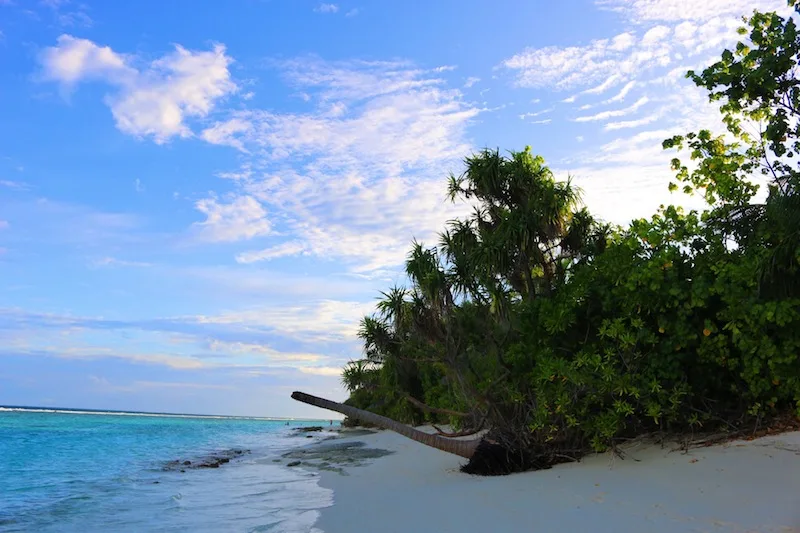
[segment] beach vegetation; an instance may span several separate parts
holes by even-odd
[[[686,76],[719,104],[725,131],[703,130],[670,137],[661,146],[674,153],[672,189],[704,197],[707,209],[688,212],[670,205],[621,227],[596,219],[571,180],[558,180],[543,159],[528,148],[518,151],[483,150],[465,159],[463,174],[448,177],[449,200],[469,204],[472,214],[449,222],[435,243],[413,242],[405,267],[408,284],[383,292],[374,315],[363,318],[359,334],[364,343],[364,357],[347,365],[342,381],[351,394],[348,405],[409,424],[448,423],[461,435],[487,429],[464,471],[489,475],[546,467],[595,451],[616,450],[620,443],[645,435],[750,434],[780,418],[800,416],[800,175],[796,161],[800,155],[800,81],[797,77],[800,41],[794,19],[756,11],[740,30],[741,41],[707,69]]]

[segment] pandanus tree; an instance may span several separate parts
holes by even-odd
[[[549,169],[527,149],[504,156],[497,151],[485,150],[466,160],[466,172],[449,182],[449,197],[454,201],[466,201],[474,206],[472,217],[451,221],[441,234],[437,248],[414,242],[405,266],[409,289],[395,288],[383,294],[376,315],[363,319],[360,335],[364,342],[365,360],[381,366],[385,381],[392,385],[387,395],[398,394],[415,406],[425,411],[459,417],[463,430],[477,431],[486,425],[491,429],[484,439],[473,442],[478,458],[472,456],[467,470],[486,473],[501,473],[528,468],[538,461],[529,452],[528,431],[517,406],[509,408],[503,395],[494,394],[514,371],[502,355],[507,344],[514,339],[513,309],[518,303],[550,295],[564,279],[572,263],[578,259],[597,226],[586,211],[579,210],[579,192],[568,182],[557,182]],[[456,406],[466,406],[466,412],[424,405],[424,392],[420,387],[420,368],[441,368],[441,378]],[[316,399],[317,405],[398,431],[417,440],[435,442],[437,446],[451,446],[440,431],[437,440],[370,413]],[[308,396],[296,395],[302,401],[310,400]]]
[[[564,277],[571,261],[579,256],[595,233],[595,223],[585,210],[580,209],[580,191],[569,181],[557,181],[542,157],[532,155],[529,147],[522,151],[510,153],[507,158],[495,150],[486,150],[466,160],[466,170],[460,177],[450,176],[448,194],[452,201],[467,201],[476,204],[473,214],[465,221],[453,221],[441,240],[446,254],[458,268],[453,273],[465,272],[481,281],[488,297],[499,288],[510,289],[513,295],[524,300],[549,295]]]

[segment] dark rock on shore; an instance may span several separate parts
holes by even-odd
[[[246,454],[250,453],[250,450],[240,449],[230,449],[217,452],[193,460],[181,460],[179,459],[167,462],[163,465],[162,470],[167,471],[176,471],[185,472],[186,469],[219,468],[221,465],[229,463],[232,459],[238,458]]]
[[[283,454],[282,458],[291,460],[286,466],[299,466],[302,460],[303,466],[320,470],[332,471],[344,475],[348,475],[342,467],[359,466],[367,464],[370,460],[392,454],[392,451],[367,447],[365,443],[361,441],[345,442],[322,443],[312,446],[296,449]]]
[[[311,426],[307,427],[302,427],[294,428],[294,431],[300,433],[316,432],[320,432],[324,430],[325,429],[321,426]]]

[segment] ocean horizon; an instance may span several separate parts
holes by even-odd
[[[281,456],[285,451],[329,437],[329,432],[303,433],[293,429],[317,425],[330,426],[329,419],[300,419],[284,417],[255,417],[0,405],[0,532],[45,531],[232,531],[313,532],[319,509],[332,505],[332,492],[317,485],[318,474],[287,467]]]
[[[275,421],[296,421],[300,422],[304,421],[315,422],[329,421],[332,419],[322,419],[290,417],[233,415],[213,414],[161,412],[106,409],[98,409],[74,407],[39,406],[11,405],[0,405],[0,412],[41,412],[69,414],[100,414],[124,416],[154,416],[188,418],[218,418]]]

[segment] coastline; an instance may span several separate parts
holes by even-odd
[[[342,444],[362,442],[364,448],[390,451],[359,466],[349,466],[346,454],[340,457],[343,471],[320,469],[319,486],[333,490],[333,506],[322,509],[314,530],[329,533],[451,532],[522,531],[551,532],[584,531],[617,533],[622,531],[675,532],[719,532],[800,533],[800,431],[682,451],[673,446],[641,443],[625,448],[625,459],[613,458],[609,453],[593,455],[577,463],[559,465],[551,469],[499,477],[476,477],[459,472],[463,459],[426,447],[387,430],[373,433],[341,437],[332,441]]]

